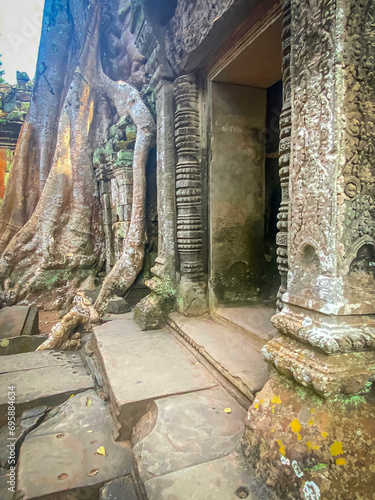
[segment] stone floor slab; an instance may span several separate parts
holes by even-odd
[[[100,500],[138,500],[138,497],[136,493],[134,484],[133,480],[131,476],[127,476],[127,477],[116,479],[108,483],[101,489],[100,496]]]
[[[235,327],[247,334],[262,345],[272,338],[277,334],[277,330],[272,326],[271,319],[275,312],[275,308],[274,308],[260,304],[254,304],[256,305],[237,307],[224,307],[215,309],[213,316],[215,320],[221,321],[224,326]]]
[[[170,325],[217,369],[227,379],[251,401],[254,399],[255,393],[261,389],[268,379],[268,366],[258,349],[250,337],[245,334],[218,324],[207,316],[196,318],[187,318],[176,313],[171,313],[169,318]]]
[[[74,354],[68,352],[48,351],[39,351],[35,352],[31,352],[14,355],[6,356],[1,359],[0,370],[0,374],[20,371],[24,372],[25,371],[44,368],[75,367],[76,366],[81,367],[83,366],[81,358],[78,353]]]
[[[94,387],[94,380],[86,371],[80,357],[73,358],[70,352],[68,355],[56,353],[56,357],[51,353],[47,353],[35,352],[0,358],[3,373],[0,374],[0,426],[5,424],[8,401],[8,387],[14,387],[16,395],[16,417],[26,410],[38,406],[54,406],[63,402],[72,394],[76,394]],[[13,364],[15,371],[10,371]],[[24,359],[24,365],[21,364]]]
[[[254,476],[247,471],[240,458],[235,455],[231,455],[223,458],[191,467],[149,480],[145,484],[148,500],[237,500],[240,498],[246,498],[249,500],[276,500],[275,498],[265,486],[258,483],[254,478]]]
[[[151,332],[141,332],[133,321],[123,320],[121,324],[115,321],[106,324],[109,332],[114,322],[118,333],[121,329],[124,341],[115,343],[112,335],[105,335],[103,328],[94,330],[94,334],[97,344],[97,357],[107,383],[106,388],[111,398],[113,409],[117,413],[119,422],[123,429],[125,434],[131,431],[136,422],[147,410],[147,405],[156,399],[167,396],[205,389],[217,385],[214,379],[178,341],[173,335],[165,331]]]
[[[115,442],[112,435],[113,427],[112,419],[103,400],[93,391],[86,391],[70,399],[56,411],[53,417],[44,422],[27,436],[21,448],[18,477],[18,487],[20,496],[26,499],[31,499],[49,495],[53,498],[64,491],[75,490],[79,489],[81,495],[86,490],[86,498],[90,498],[91,489],[113,479],[130,474],[131,468],[131,451],[129,446]],[[99,454],[97,450],[103,447]]]
[[[143,418],[136,427],[133,436],[135,440],[140,439],[133,449],[133,453],[142,482],[172,472],[229,455],[237,448],[244,432],[245,426],[246,411],[221,387],[165,398],[155,401],[156,408]],[[152,417],[156,419],[155,425],[151,432],[147,435]]]

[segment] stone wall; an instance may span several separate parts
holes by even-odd
[[[30,104],[32,88],[32,83],[26,73],[21,73],[17,72],[17,84],[13,86],[5,83],[0,85],[0,203],[4,196],[6,184],[12,167],[15,148],[20,130]]]

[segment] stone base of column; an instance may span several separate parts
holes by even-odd
[[[249,410],[242,445],[243,450],[251,465],[255,467],[258,476],[283,499],[297,500],[340,499],[360,498],[366,500],[375,498],[375,419],[375,391],[370,382],[361,393],[350,396],[341,395],[331,399],[323,400],[307,389],[277,373],[273,373],[270,379],[257,396]]]
[[[277,368],[278,372],[298,382],[302,385],[313,390],[323,398],[327,398],[335,394],[353,394],[364,389],[369,381],[375,377],[375,351],[350,352],[336,355],[328,355],[307,345],[285,336],[281,336],[270,341],[262,348],[262,353],[267,362]]]
[[[177,304],[177,309],[179,313],[185,316],[195,317],[207,313],[208,309],[206,293],[206,284],[202,282],[194,282],[189,279],[182,277],[178,287]]]

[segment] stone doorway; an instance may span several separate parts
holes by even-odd
[[[228,51],[223,51],[209,74],[209,87],[211,114],[211,134],[208,190],[209,198],[208,210],[209,240],[209,299],[211,315],[220,320],[244,326],[253,323],[254,315],[260,318],[258,334],[262,337],[269,328],[269,320],[276,307],[277,292],[280,285],[276,251],[277,215],[281,200],[281,190],[279,176],[279,121],[282,105],[282,83],[281,79],[282,63],[282,25],[280,13],[275,12],[271,17],[249,30],[247,43],[235,43],[232,39]]]

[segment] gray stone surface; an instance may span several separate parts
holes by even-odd
[[[106,310],[107,313],[112,314],[123,314],[131,311],[131,307],[126,301],[126,300],[120,297],[114,297],[116,298],[111,298],[108,302]]]
[[[131,476],[121,478],[108,482],[101,490],[100,495],[100,500],[139,500],[136,494],[133,480]]]
[[[214,314],[215,319],[221,321],[223,325],[236,328],[252,337],[262,346],[277,334],[277,330],[272,326],[271,319],[275,312],[274,308],[262,305],[251,305],[253,306],[219,308],[215,309]]]
[[[39,323],[38,314],[38,309],[34,306],[13,306],[11,307],[6,307],[0,310],[0,339],[9,338],[24,335],[35,335],[39,333],[38,321]]]
[[[94,379],[88,375],[80,357],[76,353],[75,357],[70,353],[51,352],[36,352],[2,357],[0,369],[0,425],[5,425],[8,400],[8,387],[14,386],[16,394],[16,416],[29,409],[40,405],[54,406],[63,402],[70,396],[94,387]]]
[[[148,500],[238,500],[238,498],[246,498],[249,500],[270,500],[275,498],[264,485],[262,485],[255,480],[252,474],[247,471],[241,459],[235,455],[231,455],[226,457],[194,466],[159,477],[150,480],[145,483],[145,487],[147,494]]]
[[[268,379],[268,365],[263,359],[258,347],[249,336],[244,333],[218,324],[207,316],[198,318],[187,318],[176,313],[172,313],[169,317],[171,326],[202,354],[213,366],[248,398],[252,401],[256,392],[262,388]]]
[[[140,441],[133,447],[133,453],[141,479],[144,482],[152,478],[229,455],[239,444],[243,434],[245,426],[246,411],[221,387],[165,398],[155,401],[156,409],[153,413],[157,415],[155,426],[147,436],[149,421],[148,415],[136,427],[134,437],[141,436]],[[226,413],[224,409],[230,409],[231,413]]]
[[[128,437],[133,427],[140,416],[147,411],[147,407],[152,401],[161,397],[199,390],[215,386],[216,382],[210,375],[182,345],[167,330],[142,332],[132,320],[124,320],[120,322],[113,321],[94,329],[94,334],[97,344],[97,353],[99,363],[107,381],[107,390],[110,396],[113,407],[117,414],[123,432],[122,436]],[[108,334],[112,328],[116,332],[116,336]]]
[[[60,492],[79,489],[80,494],[85,493],[87,499],[101,485],[110,480],[130,474],[131,466],[131,454],[130,447],[124,443],[117,443],[112,439],[113,421],[104,402],[95,392],[91,390],[75,396],[62,405],[54,416],[41,424],[38,428],[29,434],[21,448],[18,477],[19,491],[28,499],[38,498],[47,495],[57,499]],[[97,454],[98,447],[104,447],[105,455]]]
[[[7,489],[11,486],[7,483],[10,479],[9,475],[8,477],[9,471],[7,470],[5,471],[0,471],[0,496],[1,500],[14,500],[15,496],[12,492]]]
[[[22,335],[18,336],[4,339],[0,342],[0,356],[6,356],[24,353],[31,352],[35,351],[46,339],[46,337],[41,335]]]
[[[94,289],[88,290],[84,290],[86,297],[90,299],[92,303],[95,303],[100,293],[102,286],[100,285]]]
[[[13,437],[16,439],[15,443],[16,457],[18,458],[20,448],[27,434],[37,427],[44,417],[48,410],[48,407],[44,406],[42,407],[38,407],[28,410],[21,415],[23,416],[16,419],[16,429]],[[8,438],[10,437],[7,425],[4,425],[0,430],[0,468],[9,469],[10,465],[8,462],[9,454],[7,446],[9,442]]]

